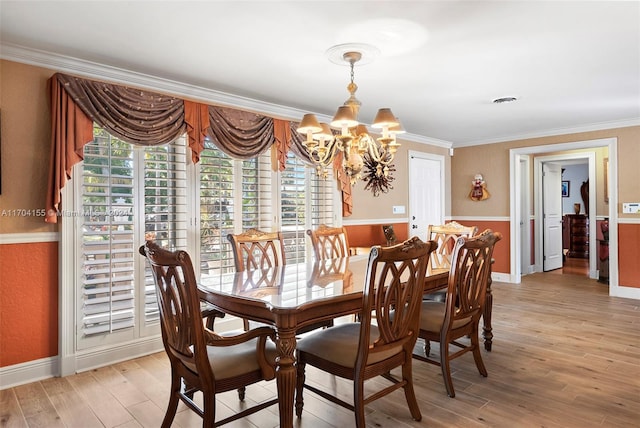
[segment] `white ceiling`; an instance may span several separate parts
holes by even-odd
[[[536,136],[640,124],[640,1],[575,1],[211,1],[207,2],[185,1],[0,1],[0,56],[7,59],[44,57],[32,54],[41,51],[74,61],[92,71],[99,64],[189,85],[193,89],[233,94],[258,105],[283,106],[282,113],[292,119],[307,111],[330,117],[348,96],[349,68],[330,62],[325,53],[332,46],[344,43],[369,43],[381,50],[371,64],[356,64],[355,77],[362,106],[360,120],[370,124],[378,107],[390,107],[411,135],[451,143],[454,147]],[[516,96],[514,103],[493,104],[493,98]]]

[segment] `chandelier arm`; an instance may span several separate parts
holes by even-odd
[[[340,148],[335,139],[325,147],[327,149],[325,155],[321,157],[318,152],[318,148],[315,148],[310,154],[311,159],[316,165],[320,165],[324,167],[327,167],[332,164],[334,159],[337,152]]]

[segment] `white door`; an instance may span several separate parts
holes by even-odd
[[[428,224],[444,224],[444,156],[414,152],[409,152],[409,237],[416,236],[425,241],[427,237]]]
[[[562,216],[561,169],[561,164],[545,163],[543,165],[543,268],[544,271],[548,271],[561,268],[563,263],[562,244]]]

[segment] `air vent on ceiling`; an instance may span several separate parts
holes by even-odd
[[[497,104],[508,103],[516,101],[518,99],[515,97],[500,97],[502,98],[497,98],[492,101],[492,102]]]

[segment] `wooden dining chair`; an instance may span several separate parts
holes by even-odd
[[[435,241],[439,247],[431,254],[430,263],[430,269],[435,270],[442,269],[449,270],[451,266],[452,253],[455,245],[456,240],[460,237],[471,237],[477,234],[477,226],[466,226],[454,221],[441,225],[428,225],[427,239]],[[441,290],[426,294],[425,293],[424,300],[433,300],[443,302],[446,298],[446,291]],[[430,351],[430,342],[425,340],[424,349],[425,355],[429,355]]]
[[[263,327],[233,335],[220,335],[203,325],[195,275],[190,257],[184,250],[172,252],[161,248],[152,241],[147,241],[138,251],[148,259],[153,274],[159,311],[163,344],[171,364],[171,385],[169,402],[161,427],[170,427],[174,419],[179,402],[183,402],[203,419],[203,426],[210,427],[218,426],[246,416],[277,403],[277,397],[247,408],[220,421],[216,421],[216,394],[237,389],[244,400],[244,388],[249,385],[274,378],[276,351],[271,339],[275,338],[273,328]],[[198,405],[193,399],[196,391],[202,392],[202,406]]]
[[[479,322],[483,312],[491,267],[492,256],[495,245],[503,236],[499,233],[488,229],[474,237],[459,237],[455,243],[445,302],[431,301],[423,301],[420,317],[419,337],[427,341],[440,342],[439,358],[430,358],[427,352],[425,355],[414,354],[414,358],[440,366],[448,395],[454,397],[455,393],[451,376],[450,361],[468,352],[472,352],[476,366],[481,375],[486,377],[488,373],[482,360],[478,336]],[[450,345],[460,349],[450,353]],[[466,342],[460,341],[464,337]]]
[[[228,234],[227,237],[232,246],[236,271],[243,271],[246,269],[263,269],[286,264],[283,237],[281,232],[266,232],[253,228],[238,234]]]
[[[301,418],[304,402],[302,389],[307,389],[332,402],[354,411],[356,427],[365,427],[364,408],[366,404],[403,387],[411,415],[417,421],[421,420],[421,414],[413,388],[412,369],[412,351],[417,339],[420,306],[424,281],[429,255],[437,245],[433,242],[424,242],[415,237],[393,247],[374,246],[370,252],[364,287],[360,321],[341,324],[309,335],[298,343],[297,354],[296,415]],[[353,381],[353,404],[344,401],[336,396],[335,391],[327,392],[305,381],[305,369],[308,364],[331,374]],[[392,384],[365,397],[364,381],[381,375]],[[391,376],[390,370],[401,366],[401,379]],[[371,322],[375,311],[376,321]]]
[[[232,247],[235,267],[237,272],[242,272],[246,270],[256,270],[273,268],[284,265],[286,262],[283,237],[281,231],[273,232],[268,232],[253,228],[251,228],[239,234],[228,234],[227,238],[230,242]],[[245,330],[249,330],[250,326],[248,320],[243,320]]]
[[[345,257],[349,256],[349,247],[347,231],[344,227],[332,227],[322,224],[316,229],[310,229],[305,232],[310,236],[316,260],[321,260],[335,258]]]
[[[477,232],[477,226],[464,226],[457,222],[453,221],[442,225],[428,225],[427,239],[435,241],[438,245],[437,250],[432,253],[430,261],[432,269],[449,269],[451,265],[452,252],[456,241],[460,236],[469,237],[474,236]]]

